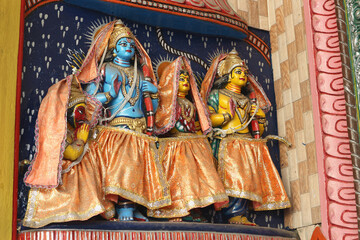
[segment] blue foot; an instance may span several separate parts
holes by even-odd
[[[139,221],[144,221],[148,222],[149,221],[147,217],[142,214],[137,208],[134,212],[134,220]]]
[[[122,204],[124,203],[120,204],[116,207],[116,210],[118,214],[118,220],[121,221],[134,221],[134,214],[135,208],[133,203],[129,204]]]

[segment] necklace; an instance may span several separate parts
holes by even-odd
[[[129,101],[130,105],[133,106],[134,106],[137,101],[138,100],[140,95],[140,91],[139,86],[140,80],[139,77],[135,83],[136,85],[136,94],[135,96],[130,98]],[[124,97],[128,94],[126,91],[126,83],[125,78],[122,82],[122,85],[121,90]],[[131,84],[129,80],[130,85],[132,85],[132,82]],[[122,75],[124,74],[123,72]]]
[[[231,91],[232,92],[234,92],[238,94],[241,94],[241,87],[232,83],[228,83],[226,87],[224,88]]]
[[[127,67],[123,67],[112,62],[110,62],[110,64],[111,66],[116,68],[119,72],[122,72],[126,74],[124,75],[126,75],[129,82],[130,87],[131,86],[133,81],[134,73],[134,68],[133,66]]]
[[[118,65],[111,62],[110,61],[110,65],[116,68],[120,73],[122,77],[121,88],[122,93],[124,97],[128,94],[126,90],[126,79],[128,79],[128,82],[130,86],[132,86],[134,79],[134,67],[130,66],[131,67],[122,67]],[[135,96],[130,98],[129,101],[130,105],[133,107],[139,98],[140,94],[139,83],[140,85],[140,80],[139,76],[135,83],[136,85],[136,92]]]
[[[251,104],[249,104],[249,99],[244,95],[240,93],[236,93],[228,89],[224,88],[219,90],[220,93],[231,98],[234,102],[236,106],[236,113],[238,116],[241,123],[243,123],[247,121],[248,117],[248,113],[249,113],[251,108]],[[245,115],[243,117],[242,115],[238,109],[238,107],[245,111]]]
[[[225,88],[224,89],[220,89],[219,92],[231,98],[242,108],[244,108],[247,103],[249,102],[249,100],[246,96],[241,93],[236,93]]]
[[[131,66],[129,61],[122,60],[119,58],[115,58],[113,61],[113,63],[117,64],[117,65],[125,67],[129,67]]]

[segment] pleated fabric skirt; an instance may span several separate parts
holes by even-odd
[[[70,171],[62,175],[62,184],[55,188],[49,189],[31,189],[29,193],[28,204],[25,216],[23,220],[23,225],[29,227],[36,228],[44,226],[50,223],[59,222],[64,222],[76,220],[86,220],[99,214],[106,218],[110,219],[115,215],[115,211],[113,203],[105,198],[105,194],[101,184],[104,177],[105,169],[102,161],[99,161],[95,150],[96,142],[90,142],[88,151],[84,156],[80,163],[72,167]],[[62,169],[66,169],[72,162],[68,160],[63,160],[62,165]]]
[[[194,135],[181,136],[172,138],[159,138],[160,145],[159,149],[161,161],[170,189],[171,201],[171,205],[155,210],[149,210],[148,215],[152,217],[161,218],[169,218],[180,217],[188,215],[191,209],[205,207],[211,204],[217,203],[221,205],[228,202],[228,198],[224,188],[216,170],[210,146],[206,136]]]
[[[261,139],[255,139],[244,137],[237,133],[236,135],[228,136],[221,140],[219,148],[218,163],[218,172],[226,190],[228,196],[247,199],[253,201],[254,209],[259,211],[268,210],[281,209],[290,207],[290,202],[285,190],[279,174],[272,160],[265,140]]]
[[[122,129],[115,127],[99,127],[100,132],[97,141],[98,143],[96,151],[99,161],[103,163],[105,167],[105,178],[103,182],[104,191],[107,199],[111,200],[116,202],[119,197],[126,199],[144,206],[149,209],[156,209],[170,204],[171,203],[168,185],[161,166],[156,145],[157,138],[149,136],[145,134],[135,132],[130,130]]]

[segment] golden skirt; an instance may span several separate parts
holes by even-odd
[[[168,187],[157,152],[156,144],[157,138],[125,129],[120,129],[116,127],[97,127],[100,131],[97,140],[98,143],[97,154],[98,159],[105,165],[105,177],[103,184],[106,198],[116,202],[119,197],[132,201],[144,206],[149,209],[154,209],[169,205],[171,201]]]
[[[196,208],[204,207],[214,203],[223,203],[229,201],[215,167],[212,152],[206,136],[190,135],[173,138],[167,138],[159,139],[160,145],[159,151],[161,155],[161,162],[168,182],[170,187],[171,205],[155,210],[148,210],[148,216],[159,218],[169,218],[180,217],[188,215],[190,210]]]
[[[35,228],[41,227],[54,222],[64,222],[76,220],[86,220],[94,216],[99,214],[108,219],[114,217],[115,211],[113,203],[105,199],[105,195],[102,186],[103,171],[104,167],[100,161],[96,158],[96,154],[93,147],[95,143],[91,141],[88,152],[84,156],[80,163],[72,167],[70,171],[62,175],[62,184],[55,188],[49,189],[38,189],[34,188],[30,190],[29,194],[27,210],[23,222],[24,226]],[[63,160],[62,169],[66,169],[72,162],[68,160]]]
[[[254,209],[258,211],[267,210],[281,209],[290,207],[290,202],[284,188],[283,184],[276,168],[272,160],[265,140],[260,139],[244,138],[238,135],[229,136],[221,140],[219,148],[218,165],[218,173],[224,184],[226,192],[229,196],[248,199],[253,201]]]

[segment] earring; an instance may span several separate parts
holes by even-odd
[[[114,57],[118,56],[117,55],[115,52],[111,55]]]

